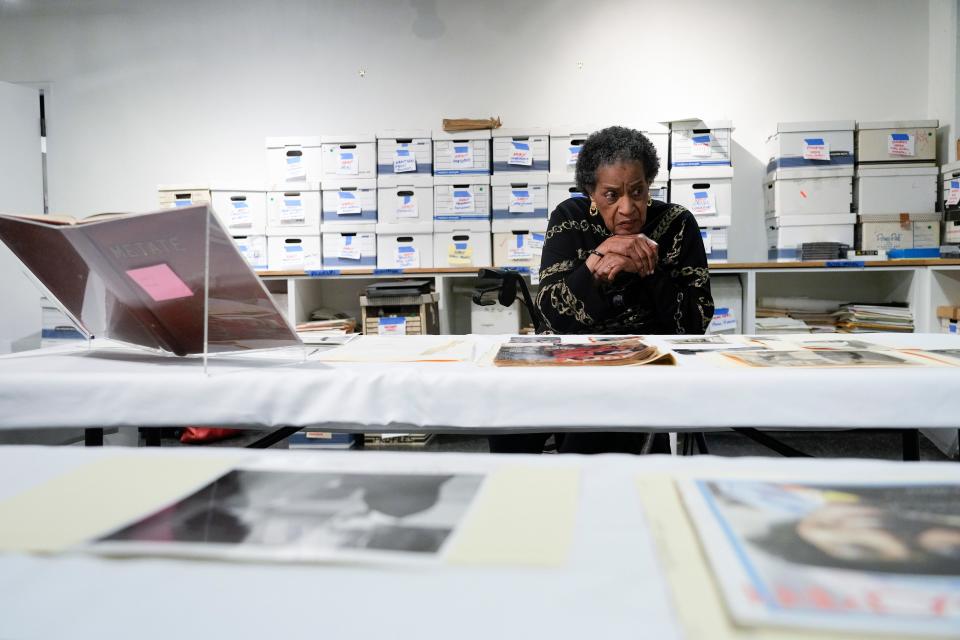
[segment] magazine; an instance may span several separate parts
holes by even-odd
[[[733,479],[697,479],[677,482],[729,611],[737,624],[796,627],[811,629],[957,637],[960,626],[960,483],[905,484],[803,483]]]
[[[51,299],[55,300],[84,334],[181,355],[233,351],[294,346],[302,343],[207,204],[136,215],[111,214],[79,220],[64,217],[0,215],[0,239],[18,258]]]
[[[740,364],[756,367],[871,367],[902,366],[923,366],[923,362],[896,355],[866,350],[799,350],[795,351],[753,351],[745,353],[740,351],[732,351],[721,354]]]
[[[89,549],[106,555],[165,555],[240,560],[311,561],[437,558],[473,502],[484,479],[484,474],[311,472],[262,469],[234,469],[182,499],[97,540]]]
[[[518,343],[506,343],[501,345],[494,359],[495,366],[571,366],[602,365],[606,366],[652,364],[675,364],[676,360],[671,352],[661,352],[657,347],[647,344],[636,338],[629,338],[593,343],[528,344]]]

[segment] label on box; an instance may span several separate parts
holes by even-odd
[[[188,198],[178,198],[174,201],[174,205],[176,208],[189,206],[192,205],[192,200]]]
[[[712,252],[712,248],[711,235],[707,230],[701,228],[700,233],[705,252],[708,256]]]
[[[508,209],[509,213],[534,213],[534,205],[529,189],[512,189],[510,203]]]
[[[830,151],[829,144],[822,138],[805,138],[803,142],[803,159],[809,160],[830,161]]]
[[[419,253],[415,247],[410,245],[400,245],[396,247],[395,261],[398,267],[405,268],[417,268],[420,266]]]
[[[341,238],[341,245],[337,256],[342,259],[355,260],[361,260],[361,254],[359,244],[355,235],[343,235]]]
[[[960,181],[956,180],[950,180],[950,186],[946,200],[946,205],[950,206],[957,205],[960,201]]]
[[[947,221],[944,225],[944,243],[960,243],[960,221]]]
[[[897,156],[908,157],[915,156],[915,136],[904,133],[891,133],[888,137],[888,154]]]
[[[475,213],[476,209],[473,191],[472,188],[456,187],[452,189],[453,203],[453,211],[456,213]]]
[[[577,162],[582,145],[570,145],[568,148],[568,157],[566,162],[567,166],[575,166]]]
[[[382,317],[378,319],[378,335],[406,335],[406,319],[402,317]]]
[[[530,248],[527,239],[527,234],[514,234],[515,240],[508,243],[508,259],[512,261],[527,261],[532,257]]]
[[[887,251],[891,249],[898,249],[907,248],[905,234],[899,231],[889,232],[890,233],[878,232],[874,234],[874,238],[873,246],[879,249]]]
[[[932,248],[940,246],[939,237],[939,222],[913,222],[913,248]]]
[[[230,226],[238,227],[243,226],[252,226],[252,215],[248,203],[245,201],[231,201],[232,209],[230,213]]]
[[[694,135],[691,140],[692,141],[691,154],[694,157],[711,157],[710,140],[710,134],[703,134],[701,135]]]
[[[450,266],[472,266],[472,249],[467,242],[455,241],[448,246],[448,262]]]
[[[359,171],[358,153],[356,149],[350,150],[340,150],[338,153],[338,161],[336,175],[358,175]]]
[[[467,142],[453,143],[452,167],[460,169],[470,169],[474,168],[472,143]]]
[[[286,161],[285,170],[285,177],[286,181],[297,181],[306,179],[306,167],[303,158],[302,149],[298,146],[287,148],[285,160]]]
[[[286,197],[285,195],[280,211],[280,220],[281,224],[305,224],[305,216],[301,197]]]
[[[298,244],[285,244],[281,262],[283,266],[301,265],[304,260],[304,251],[302,245]]]
[[[714,203],[712,194],[708,191],[693,191],[694,200],[692,206],[692,213],[697,214],[716,214],[716,209]]]
[[[358,214],[362,212],[361,204],[356,192],[350,191],[339,191],[338,196],[337,215],[341,215]]]
[[[735,315],[729,308],[716,308],[707,330],[709,332],[734,331],[737,329],[737,323]]]
[[[414,192],[403,192],[397,194],[397,202],[395,212],[397,218],[419,218],[416,196]]]
[[[409,143],[400,143],[394,152],[393,163],[393,167],[394,173],[412,172],[416,172],[417,168],[415,154],[409,147]]]
[[[508,161],[508,165],[532,166],[533,161],[529,143],[528,142],[512,141],[512,148],[511,155]]]

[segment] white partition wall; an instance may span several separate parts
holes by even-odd
[[[42,160],[41,156],[39,91],[34,88],[0,82],[0,213],[43,214]],[[20,263],[6,247],[0,244],[0,298],[3,302],[4,312],[0,314],[0,353],[8,352],[17,344],[23,344],[34,338],[39,347],[40,317],[40,293],[22,273]]]

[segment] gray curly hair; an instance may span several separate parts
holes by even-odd
[[[584,194],[591,194],[597,185],[596,174],[599,167],[620,162],[639,162],[642,166],[648,183],[652,183],[659,170],[660,164],[655,148],[648,138],[636,130],[619,126],[611,126],[591,134],[584,143],[578,156],[575,174],[577,186]]]

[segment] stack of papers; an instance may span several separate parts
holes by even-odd
[[[801,333],[810,333],[811,329],[804,321],[785,316],[777,317],[758,317],[756,320],[756,334],[762,334]]]
[[[899,306],[849,304],[843,306],[836,314],[838,328],[842,331],[851,333],[884,331],[913,332],[914,326],[912,312],[908,307]]]
[[[816,333],[836,333],[836,319],[834,314],[842,305],[843,301],[811,298],[795,296],[795,297],[761,297],[756,313],[758,319],[763,318],[788,317],[805,323],[808,331]],[[785,331],[795,331],[799,329],[784,328]],[[778,332],[772,328],[769,332]]]

